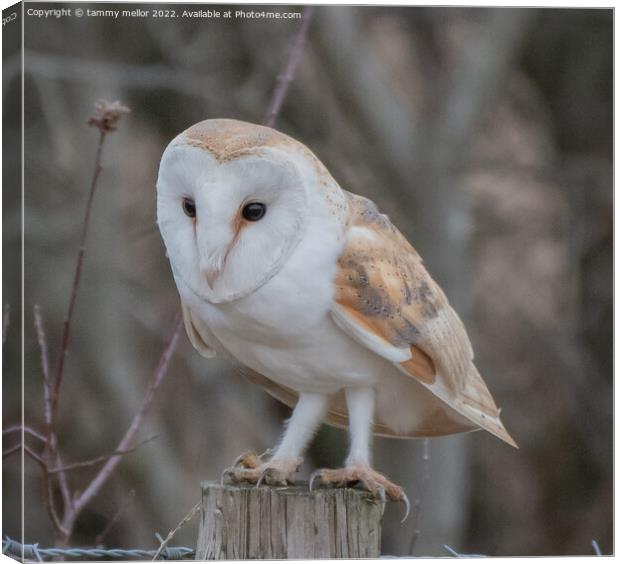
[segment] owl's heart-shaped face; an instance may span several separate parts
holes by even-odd
[[[206,148],[201,141],[188,136],[186,131],[167,147],[162,157],[157,185],[157,210],[158,222],[177,283],[201,299],[214,303],[230,301],[253,292],[275,275],[301,238],[304,228],[307,194],[304,173],[285,152],[273,147],[258,147],[224,159],[216,150]]]

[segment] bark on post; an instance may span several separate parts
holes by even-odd
[[[238,485],[221,485],[216,482],[202,482],[202,511],[195,559],[204,560],[237,559],[306,559],[329,558],[377,558],[380,554],[381,519],[381,505],[366,492],[355,489],[332,489],[318,488],[310,492],[306,483],[285,487]]]

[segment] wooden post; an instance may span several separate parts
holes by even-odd
[[[380,553],[381,517],[381,504],[364,491],[350,488],[344,489],[318,488],[310,492],[306,483],[283,487],[243,485],[221,485],[216,482],[202,482],[202,508],[196,554],[197,560],[247,559],[379,558]]]

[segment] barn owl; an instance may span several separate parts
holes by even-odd
[[[280,442],[267,459],[244,452],[227,472],[229,480],[282,485],[292,480],[301,463],[305,447],[322,421],[350,430],[350,448],[343,468],[318,470],[311,481],[337,485],[359,483],[379,498],[406,501],[404,490],[371,467],[370,435],[405,438],[437,436],[482,429],[517,447],[500,420],[498,408],[474,364],[472,348],[462,322],[424,266],[419,254],[370,200],[342,189],[317,157],[301,143],[273,129],[230,119],[211,119],[196,124],[177,136],[163,152],[157,183],[157,218],[180,298],[188,338],[200,354],[208,358],[220,355],[233,361],[245,377],[294,410]]]

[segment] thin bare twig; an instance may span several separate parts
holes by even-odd
[[[62,462],[57,443],[52,420],[52,383],[50,377],[48,345],[47,340],[42,313],[39,305],[36,303],[33,309],[34,321],[41,357],[41,364],[43,379],[44,403],[44,417],[48,434],[45,440],[45,447],[43,455],[46,461],[46,469],[50,469],[48,462],[52,457],[56,466],[61,467]],[[64,505],[67,506],[71,504],[71,497],[66,476],[62,471],[58,477],[61,492]],[[44,475],[45,489],[49,493],[48,504],[55,512],[53,493],[53,487],[47,483],[50,480],[49,471]],[[52,445],[49,441],[54,441]]]
[[[54,502],[54,494],[52,481],[50,480],[46,469],[44,469],[44,486],[46,490],[47,503],[46,504],[49,516],[56,531],[62,535],[64,539],[68,539],[71,531],[63,525]],[[67,510],[65,505],[65,514]]]
[[[21,450],[21,443],[19,443],[3,451],[2,456],[3,459],[7,457],[16,452]]]
[[[40,465],[42,470],[43,476],[44,487],[46,491],[46,507],[52,523],[58,532],[64,533],[64,530],[60,521],[53,499],[53,490],[49,478],[46,460],[26,445],[20,443],[3,452],[3,459],[16,452],[21,452],[23,447],[23,452]]]
[[[71,324],[81,277],[85,248],[93,201],[97,186],[97,182],[102,169],[101,158],[102,151],[107,132],[100,130],[95,160],[95,165],[81,231],[77,258],[67,314],[63,326],[63,330],[61,350],[56,368],[51,401],[51,416],[49,432],[51,449],[56,447],[56,440],[54,428],[57,414],[60,386],[61,388],[65,360],[70,340],[71,330]]]
[[[51,384],[49,368],[49,358],[47,340],[40,306],[35,303],[34,310],[34,322],[41,355],[41,363],[44,385],[44,394],[45,416],[46,425],[50,426],[52,422],[51,417]]]
[[[61,467],[51,469],[47,469],[49,474],[54,474],[62,472],[87,467],[95,465],[106,461],[114,456],[122,456],[134,452],[145,444],[158,437],[154,435],[142,441],[133,447],[123,450],[116,450],[108,454],[99,456],[89,460],[67,464]]]
[[[183,327],[181,315],[177,313],[172,334],[161,356],[158,364],[149,383],[140,407],[132,420],[128,429],[115,450],[120,451],[127,450],[139,428],[143,418],[150,406],[156,391],[160,385],[167,372],[168,367]],[[122,455],[115,455],[108,459],[104,466],[83,492],[75,500],[71,511],[65,517],[65,525],[72,525],[81,510],[99,491],[108,479],[122,458]]]
[[[105,538],[120,519],[123,514],[129,505],[135,498],[135,490],[131,489],[129,493],[127,498],[123,502],[116,513],[114,515],[109,521],[105,527],[95,538],[95,546],[101,546]]]
[[[15,452],[21,451],[23,446],[23,452],[40,465],[42,470],[43,478],[43,485],[46,493],[45,497],[47,510],[51,521],[56,530],[60,533],[66,536],[67,532],[61,523],[54,501],[53,487],[49,475],[46,460],[26,445],[20,443],[3,452],[3,458],[4,458]]]
[[[283,71],[278,77],[274,91],[264,119],[264,125],[272,128],[280,111],[288,90],[289,85],[294,77],[295,69],[300,59],[314,9],[314,6],[306,6],[303,10],[300,26],[290,49],[288,59]]]
[[[162,541],[157,551],[153,557],[151,561],[156,561],[169,542],[173,537],[186,523],[190,521],[200,508],[202,504],[199,501],[187,514],[178,524],[174,529],[169,532],[165,540]]]
[[[10,318],[10,308],[9,304],[5,304],[3,308],[3,314],[2,337],[2,344],[4,345],[6,341],[6,337],[7,335]]]
[[[23,432],[45,443],[47,439],[43,434],[36,430],[30,427],[26,426],[17,425],[13,425],[8,427],[2,431],[3,435],[12,433],[17,432]]]
[[[48,472],[46,460],[42,456],[38,454],[29,447],[21,443],[10,449],[11,452],[3,453],[3,456],[22,449],[23,447],[23,452],[40,465],[46,478],[48,476]],[[46,486],[48,482],[46,479]]]
[[[24,445],[23,448],[25,454],[26,454],[44,468],[45,471],[47,471],[47,467],[44,459],[30,448],[26,445]],[[21,449],[22,445],[21,444],[17,446],[19,446]]]

